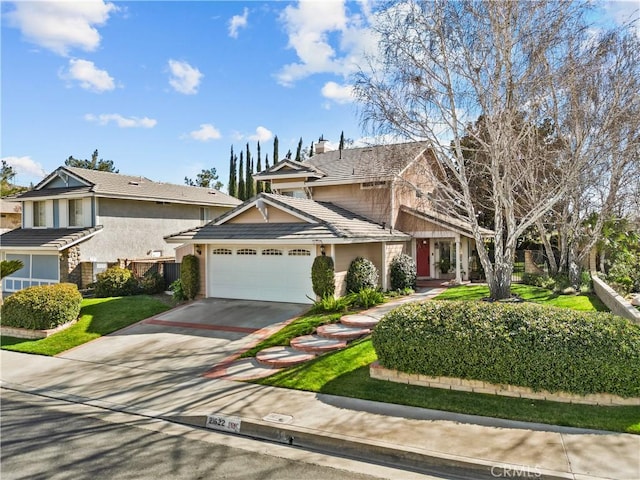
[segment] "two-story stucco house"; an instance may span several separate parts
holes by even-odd
[[[192,228],[207,222],[239,204],[238,200],[214,189],[155,182],[143,177],[62,166],[55,170],[30,191],[16,197],[22,204],[22,227],[0,235],[0,253],[2,259],[20,259],[24,264],[23,268],[3,280],[3,291],[11,292],[30,286],[72,281],[82,287],[93,281],[96,274],[119,260],[174,256],[174,246],[166,243],[163,237],[181,228]]]
[[[204,296],[309,303],[314,300],[310,272],[314,257],[322,254],[332,256],[335,265],[337,293],[344,294],[346,274],[351,261],[358,256],[369,258],[378,267],[382,289],[390,288],[389,266],[396,254],[405,253],[416,259],[419,278],[467,280],[474,262],[474,242],[469,224],[436,213],[428,208],[428,186],[419,188],[421,171],[429,166],[430,152],[426,143],[411,143],[325,152],[325,141],[316,144],[316,155],[303,162],[284,160],[253,177],[258,181],[269,181],[273,193],[261,193],[206,225],[168,236],[167,242],[186,245],[177,251],[200,252]],[[439,262],[447,258],[450,269],[443,273]]]

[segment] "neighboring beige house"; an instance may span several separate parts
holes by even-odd
[[[21,227],[22,208],[21,203],[2,198],[0,201],[0,234],[13,229]]]
[[[337,294],[344,294],[346,272],[352,260],[358,256],[369,258],[380,271],[380,288],[390,288],[389,265],[396,254],[405,253],[416,259],[419,279],[448,279],[462,281],[468,279],[474,264],[474,242],[469,224],[436,213],[429,209],[425,196],[430,192],[417,188],[419,172],[430,165],[426,143],[412,143],[334,151],[326,151],[326,142],[322,141],[316,145],[316,155],[303,162],[284,160],[254,176],[257,181],[269,181],[273,193],[261,193],[208,224],[165,237],[168,242],[179,244],[178,257],[186,253],[195,253],[200,256],[202,269],[202,290],[203,296],[310,303],[315,300],[311,282],[311,266],[315,257],[324,254],[332,257],[335,263]],[[446,273],[440,270],[440,261],[445,257],[451,267]]]
[[[106,269],[108,265],[123,260],[174,257],[174,247],[166,243],[163,237],[179,229],[188,229],[204,224],[239,204],[238,200],[214,189],[155,182],[147,178],[64,166],[57,169],[31,190],[15,197],[22,203],[22,227],[0,235],[0,259],[22,259],[24,268],[3,280],[3,291],[10,292],[31,286],[70,281],[83,287],[95,280],[95,274]]]

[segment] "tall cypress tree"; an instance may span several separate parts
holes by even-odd
[[[279,156],[278,155],[278,151],[279,143],[277,135],[274,137],[273,152],[273,163],[274,165],[278,163]]]
[[[258,140],[257,145],[257,155],[256,172],[260,173],[262,171],[261,158],[261,150],[260,143]],[[263,182],[259,181],[257,181],[255,185],[257,194],[263,192]]]
[[[240,162],[238,172],[239,170],[238,192],[238,196],[237,198],[243,201],[247,199],[246,194],[244,176],[244,162],[243,153],[241,150],[240,155]]]
[[[246,165],[245,186],[246,200],[254,196],[254,190],[255,192],[253,178],[252,172],[253,174],[253,164],[250,152],[249,144],[247,141],[246,148]]]
[[[344,133],[342,130],[340,137],[339,146],[339,150],[343,150],[344,148],[345,142]]]
[[[301,162],[302,160],[302,138],[301,136],[297,147],[297,148],[295,160],[298,162]]]
[[[229,175],[228,192],[230,196],[237,197],[237,180],[236,175],[237,175],[236,171],[237,165],[236,166],[237,161],[237,157],[234,157],[233,146],[232,144],[231,148],[229,170]]]
[[[314,142],[312,141],[311,143],[309,155],[310,158],[313,157],[314,153]]]
[[[262,190],[266,193],[270,193],[272,192],[271,190],[270,181],[266,181],[264,185],[264,190]],[[269,159],[268,154],[266,154],[265,159],[265,168],[267,171],[270,167],[269,163]]]

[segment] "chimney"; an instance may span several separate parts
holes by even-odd
[[[323,138],[321,135],[318,141],[315,145],[314,148],[314,152],[315,154],[319,154],[324,153],[328,151],[327,148],[328,141]]]

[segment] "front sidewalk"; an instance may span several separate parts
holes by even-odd
[[[204,428],[208,416],[235,417],[240,421],[239,434],[268,439],[296,446],[317,448],[331,453],[355,456],[365,460],[425,471],[438,467],[452,473],[471,470],[480,478],[515,476],[528,478],[602,479],[631,480],[640,478],[640,436],[505,421],[345,398],[199,377],[186,379],[180,372],[145,370],[131,367],[108,365],[57,357],[47,357],[0,351],[2,387],[59,398],[124,412],[184,423]]]

